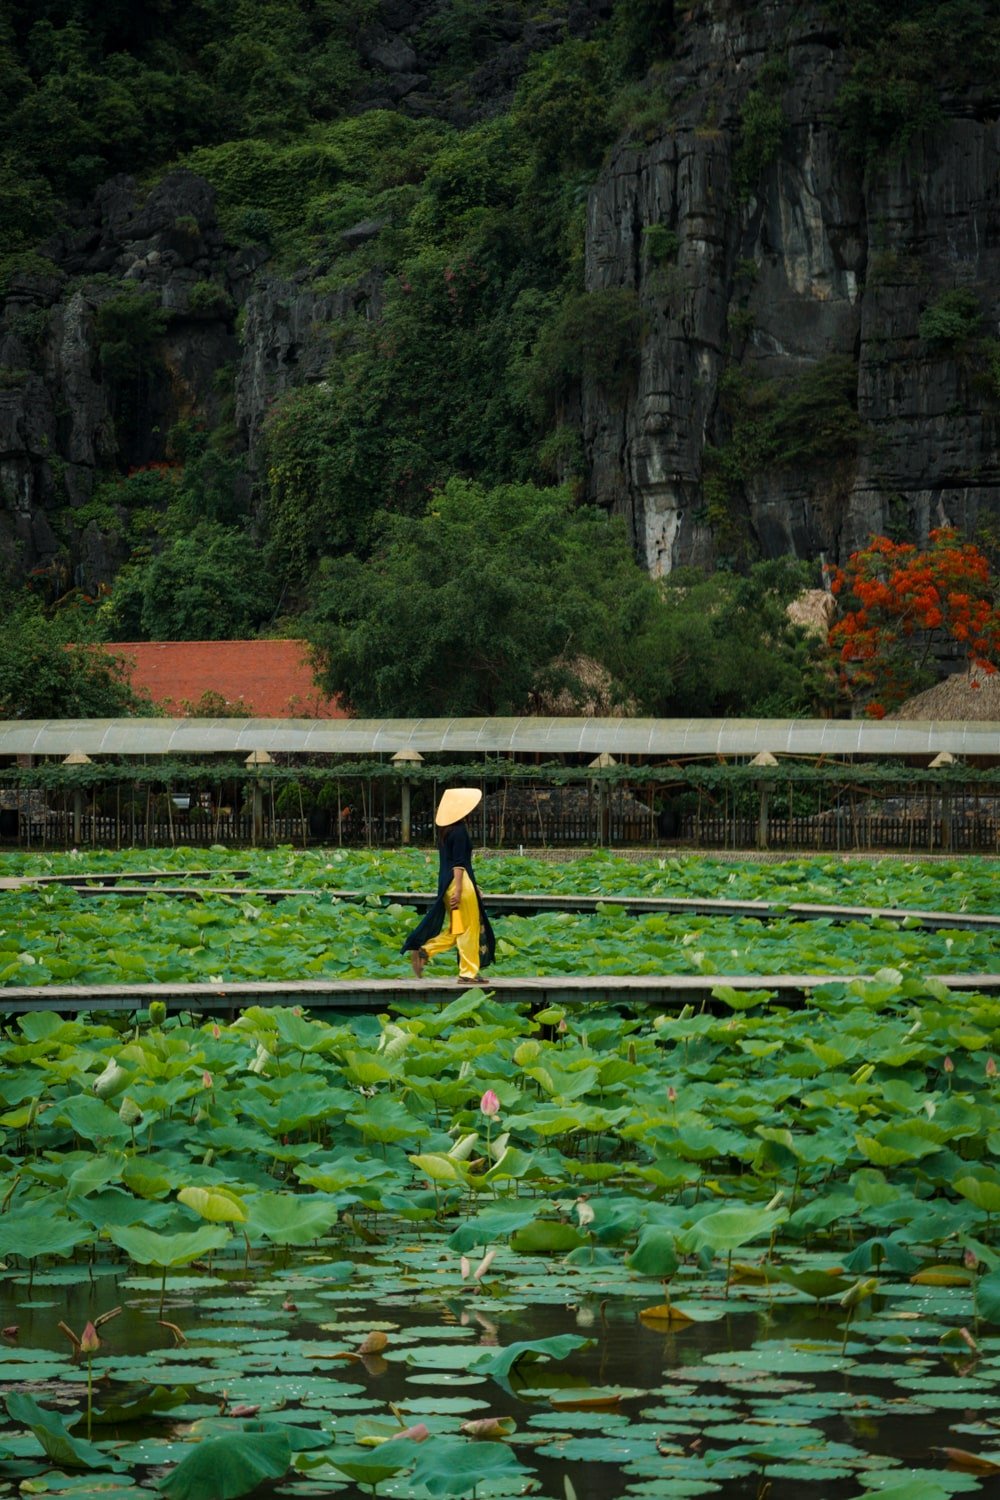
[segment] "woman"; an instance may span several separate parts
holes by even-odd
[[[471,837],[465,819],[483,798],[478,789],[448,788],[442,795],[434,817],[439,833],[439,870],[437,899],[418,926],[406,938],[401,951],[410,952],[413,973],[420,978],[429,959],[456,945],[460,962],[458,983],[478,983],[481,969],[493,962],[495,948],[494,935],[473,874]]]

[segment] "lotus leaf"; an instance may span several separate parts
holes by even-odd
[[[338,1207],[329,1200],[318,1197],[304,1198],[282,1193],[259,1193],[246,1200],[248,1215],[247,1231],[251,1239],[266,1238],[275,1244],[304,1246],[325,1235],[338,1218]]]
[[[112,1226],[108,1231],[109,1236],[131,1259],[139,1264],[167,1268],[184,1265],[226,1244],[230,1237],[229,1231],[220,1226],[207,1225],[195,1231],[166,1235],[141,1227]]]
[[[224,1222],[245,1223],[248,1217],[246,1205],[232,1190],[221,1185],[215,1185],[211,1187],[191,1186],[181,1189],[177,1195],[178,1201],[191,1209],[202,1218],[212,1222]]]
[[[157,1483],[157,1488],[171,1500],[237,1500],[266,1480],[280,1479],[290,1468],[292,1449],[287,1432],[277,1424],[273,1430],[262,1432],[243,1431],[205,1439],[195,1445],[190,1453]]]
[[[662,1226],[651,1225],[643,1229],[635,1248],[625,1261],[629,1268],[641,1275],[665,1279],[672,1277],[678,1267],[675,1234]]]
[[[519,1362],[532,1363],[539,1360],[561,1360],[574,1351],[588,1347],[592,1341],[577,1335],[566,1334],[540,1340],[516,1342],[501,1349],[494,1354],[483,1354],[468,1366],[471,1372],[499,1377],[507,1377]]]
[[[788,1218],[788,1210],[784,1208],[723,1208],[702,1218],[686,1235],[694,1249],[708,1249],[718,1253],[730,1252],[753,1240],[773,1234]]]
[[[415,1449],[416,1456],[410,1478],[412,1485],[423,1485],[430,1495],[459,1497],[474,1493],[481,1482],[497,1480],[516,1483],[520,1489],[533,1472],[517,1458],[507,1445],[499,1442],[478,1442],[451,1436],[432,1436]]]
[[[92,1443],[72,1436],[59,1414],[42,1408],[28,1393],[12,1392],[4,1397],[8,1414],[13,1422],[29,1428],[49,1458],[58,1465],[69,1468],[103,1469],[121,1473],[127,1466]]]

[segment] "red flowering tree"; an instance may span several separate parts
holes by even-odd
[[[845,568],[834,570],[831,587],[839,603],[839,616],[829,631],[829,644],[836,657],[842,690],[870,716],[880,718],[892,707],[935,679],[930,664],[943,643],[957,642],[971,664],[993,673],[1000,664],[1000,615],[988,561],[974,544],[962,541],[952,528],[932,531],[926,549],[874,536],[866,548],[852,554]]]

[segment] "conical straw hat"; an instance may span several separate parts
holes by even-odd
[[[468,815],[482,800],[482,790],[474,788],[447,788],[442,795],[435,816],[435,823],[440,826],[448,826],[459,821]]]

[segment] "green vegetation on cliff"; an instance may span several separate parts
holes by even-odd
[[[626,0],[587,9],[435,0],[411,10],[405,50],[420,56],[420,102],[393,92],[398,74],[377,64],[377,0],[173,0],[138,8],[119,0],[11,0],[0,24],[0,73],[9,110],[0,160],[0,285],[13,266],[43,277],[54,269],[38,251],[70,261],[83,205],[110,174],[127,170],[148,186],[180,166],[211,182],[225,242],[308,296],[354,309],[330,327],[328,365],[271,404],[250,475],[228,397],[192,415],[182,371],[168,367],[164,341],[180,321],[224,326],[233,360],[246,282],[199,262],[178,300],[160,302],[161,287],[87,271],[96,370],[110,419],[94,487],[57,514],[54,528],[71,553],[88,526],[117,539],[125,563],[100,617],[110,635],[189,636],[251,632],[288,610],[356,631],[380,568],[431,523],[437,496],[529,495],[541,515],[557,485],[567,507],[587,493],[581,411],[591,397],[626,404],[655,318],[630,286],[586,290],[583,257],[586,196],[616,139],[647,140],[668,126],[675,38],[689,21],[667,0]],[[854,360],[831,355],[795,381],[761,375],[740,353],[754,316],[748,306],[730,309],[731,351],[703,452],[703,510],[716,555],[746,578],[682,579],[663,591],[625,572],[623,544],[613,527],[591,540],[601,567],[649,611],[624,648],[605,630],[586,646],[630,701],[660,711],[795,709],[806,702],[798,650],[768,611],[789,592],[791,571],[764,584],[744,512],[749,487],[771,472],[839,473],[862,438]],[[837,107],[845,146],[864,161],[903,151],[919,130],[932,129],[951,90],[964,90],[974,110],[988,106],[985,84],[1000,59],[1000,21],[990,0],[821,0],[850,57]],[[788,143],[787,92],[794,82],[779,39],[741,93],[732,133],[732,211],[742,214]],[[958,288],[934,299],[920,321],[920,335],[937,352],[961,351],[981,329],[976,293]],[[664,221],[643,227],[637,272],[678,286],[683,233]],[[763,677],[753,671],[741,644],[782,639]],[[746,633],[745,587],[767,598],[769,625]],[[736,668],[724,682],[704,621],[726,636]],[[483,575],[508,568],[510,540],[498,532]],[[158,381],[173,412],[159,428],[151,394]],[[43,374],[39,339],[31,370],[9,372],[12,386]],[[715,101],[706,98],[704,131],[716,131]],[[586,630],[564,634],[582,651]],[[148,457],[172,466],[147,475]],[[219,378],[232,391],[233,364]]]

